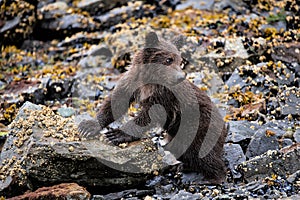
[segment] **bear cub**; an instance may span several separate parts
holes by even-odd
[[[207,183],[220,184],[225,180],[226,172],[224,161],[222,160],[223,148],[227,134],[227,129],[225,123],[217,109],[205,92],[201,90],[191,82],[185,79],[186,75],[182,69],[187,63],[179,51],[178,46],[183,43],[178,39],[173,42],[169,42],[160,37],[159,38],[155,32],[151,32],[146,35],[146,40],[145,47],[137,52],[134,56],[131,67],[121,77],[111,95],[105,99],[97,115],[97,120],[85,120],[80,123],[78,129],[83,137],[91,137],[99,134],[102,129],[119,118],[127,112],[130,105],[134,102],[139,103],[141,109],[136,117],[123,125],[121,128],[105,133],[107,139],[115,145],[126,142],[131,142],[140,139],[144,132],[152,125],[152,127],[159,125],[166,131],[169,143],[165,148],[173,153],[177,159],[183,163],[183,169],[202,173]],[[164,109],[151,109],[160,107]]]

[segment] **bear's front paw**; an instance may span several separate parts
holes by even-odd
[[[78,126],[78,130],[80,134],[80,136],[86,138],[90,138],[94,137],[98,135],[102,129],[102,128],[96,120],[83,120]]]
[[[139,138],[129,135],[123,132],[123,131],[119,129],[116,129],[109,131],[105,133],[104,133],[109,142],[110,142],[115,145],[118,145],[122,143],[135,141],[139,139]]]

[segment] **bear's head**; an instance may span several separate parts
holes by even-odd
[[[135,70],[136,80],[137,80],[146,84],[161,84],[169,86],[175,85],[185,80],[186,74],[182,69],[184,68],[187,62],[181,55],[176,45],[180,44],[181,37],[179,37],[172,42],[169,42],[160,37],[159,38],[155,32],[149,32],[146,37],[145,47],[135,54],[133,61],[131,70]]]

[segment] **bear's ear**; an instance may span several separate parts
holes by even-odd
[[[185,39],[183,35],[179,35],[175,37],[172,41],[172,43],[176,46],[178,50],[184,45],[184,39]]]
[[[146,35],[146,40],[145,38],[146,42],[146,46],[149,47],[157,46],[159,42],[157,34],[155,32],[151,32]]]

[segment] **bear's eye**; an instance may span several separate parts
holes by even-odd
[[[173,58],[167,58],[166,61],[167,66],[168,65],[172,63],[173,62]]]

